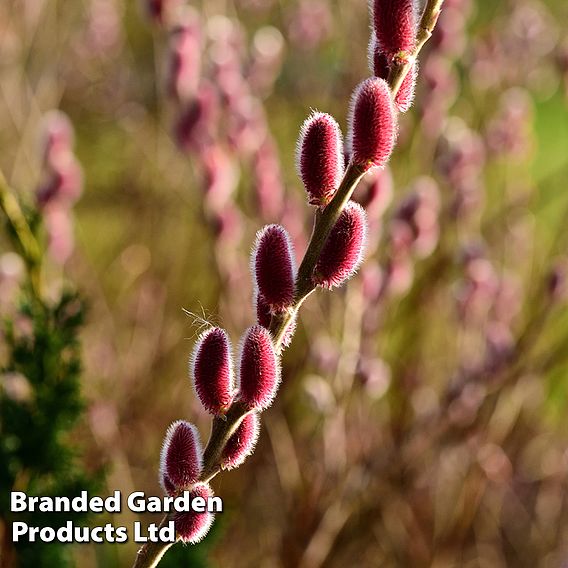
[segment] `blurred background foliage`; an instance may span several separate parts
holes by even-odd
[[[336,294],[320,293],[306,304],[293,346],[284,354],[282,390],[275,406],[266,415],[258,449],[242,468],[213,481],[227,508],[206,540],[196,547],[176,546],[164,559],[163,566],[562,566],[568,557],[566,414],[568,390],[568,319],[565,306],[568,229],[568,44],[564,38],[567,6],[563,1],[512,0],[504,2],[449,0],[438,31],[421,56],[415,107],[401,118],[399,141],[389,168],[393,181],[393,204],[372,222],[381,241],[370,247],[367,269]],[[162,434],[175,418],[195,421],[205,439],[210,425],[187,380],[187,357],[204,320],[225,326],[235,341],[254,318],[248,256],[256,232],[265,222],[282,221],[293,234],[299,256],[312,224],[295,168],[295,147],[299,126],[312,108],[333,114],[346,132],[347,107],[353,88],[366,76],[369,27],[366,0],[211,0],[195,3],[202,35],[202,75],[219,90],[224,49],[234,48],[251,107],[262,117],[260,129],[245,111],[242,130],[231,139],[231,93],[224,92],[223,117],[213,134],[198,131],[194,143],[184,147],[174,129],[187,101],[173,101],[166,91],[171,40],[167,23],[153,20],[145,3],[120,0],[3,0],[0,13],[0,167],[26,208],[32,210],[45,175],[39,142],[43,117],[52,109],[64,110],[75,128],[75,154],[83,170],[84,190],[72,213],[76,245],[65,260],[49,249],[42,275],[49,303],[61,301],[62,290],[74,286],[90,306],[81,336],[84,412],[69,446],[81,451],[81,466],[94,475],[106,471],[104,493],[140,490],[159,495],[157,471]],[[12,322],[23,309],[18,291],[22,276],[8,239],[1,237],[0,273],[2,318]],[[136,544],[72,546],[76,566],[130,566]],[[424,236],[408,217],[403,200],[424,181],[426,175],[440,204],[419,211],[437,215]],[[401,260],[395,245],[403,221],[430,244]],[[226,180],[233,209],[212,210],[208,175]],[[260,205],[259,186],[273,174],[276,196],[285,203],[276,213]],[[209,171],[201,144],[210,135],[225,157]],[[277,158],[261,167],[259,142],[274,140]],[[112,518],[114,525],[131,525],[135,516],[126,510]],[[3,524],[4,559],[11,557]],[[2,397],[11,397],[4,373]],[[255,84],[251,69],[266,73]]]

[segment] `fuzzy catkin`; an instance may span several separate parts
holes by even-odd
[[[362,259],[364,246],[366,238],[366,216],[362,207],[354,202],[350,202],[345,208],[334,226],[322,250],[314,271],[313,280],[315,284],[330,289],[341,285],[354,274]]]
[[[299,173],[305,187],[310,204],[320,207],[325,206],[333,197],[342,179],[344,168],[342,135],[339,126],[333,117],[328,114],[315,111],[303,124],[300,133],[297,152],[297,161]]]
[[[166,479],[177,489],[186,489],[197,481],[201,472],[202,464],[202,453],[199,435],[195,426],[183,420],[179,420],[173,423],[169,428],[166,434],[162,449],[160,462],[161,478],[163,483]],[[165,490],[170,485],[166,484]]]
[[[182,542],[194,544],[203,539],[209,530],[214,520],[214,515],[206,510],[203,512],[190,511],[177,513],[174,518],[176,531]],[[213,492],[210,486],[204,483],[198,483],[191,489],[190,496],[191,500],[197,497],[203,498],[206,502],[213,496]]]
[[[270,334],[267,329],[259,325],[255,325],[248,329],[244,336],[242,341],[239,374],[239,398],[249,409],[262,410],[268,408],[273,401],[277,391],[279,380],[279,373],[278,362]]]
[[[394,98],[395,105],[399,112],[405,112],[411,108],[414,99],[415,89],[418,72],[418,67],[417,62],[413,62],[410,68],[402,82]],[[369,47],[369,59],[371,71],[377,77],[387,81],[391,67],[387,57],[381,49],[379,43],[373,35]]]
[[[293,304],[295,287],[295,264],[291,240],[286,230],[281,225],[268,225],[258,232],[252,258],[252,269],[257,289],[271,310],[282,310]]]
[[[374,0],[372,12],[374,31],[381,48],[389,57],[391,57],[401,52],[409,53],[414,49],[416,37],[416,17],[415,8],[413,0]]]
[[[190,365],[190,372],[197,395],[204,408],[211,414],[218,414],[224,412],[230,405],[234,395],[234,382],[231,357],[231,345],[227,333],[222,329],[215,327],[203,333],[196,344]]]
[[[397,124],[395,111],[389,85],[381,78],[369,78],[361,83],[355,91],[352,100],[350,119],[350,135],[352,151],[352,162],[359,166],[367,168],[384,166],[387,162],[394,147],[397,131]]]
[[[221,462],[223,469],[234,469],[241,465],[249,455],[253,453],[260,431],[260,416],[256,413],[250,413],[245,416],[235,432],[229,439],[223,451]]]

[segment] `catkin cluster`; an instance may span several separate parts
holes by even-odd
[[[220,463],[207,465],[208,473],[215,464],[221,469],[237,468],[253,451],[259,434],[260,416],[274,401],[280,382],[279,351],[290,344],[296,327],[296,313],[303,299],[299,287],[299,272],[290,236],[283,226],[271,223],[258,232],[251,256],[251,270],[254,283],[254,302],[257,322],[244,333],[235,352],[226,331],[217,327],[205,331],[196,342],[190,363],[190,377],[199,400],[206,411],[216,418],[225,417],[235,403],[244,411],[236,428],[221,452]],[[345,141],[336,120],[328,114],[314,111],[301,126],[297,149],[297,167],[310,204],[322,215],[334,202],[347,178],[345,165],[363,173],[385,166],[394,148],[397,132],[397,112],[409,109],[412,99],[417,70],[414,64],[394,98],[387,80],[392,66],[398,60],[410,57],[414,48],[416,33],[415,9],[411,1],[377,0],[372,8],[373,30],[370,46],[373,77],[366,79],[354,90],[349,115],[349,131]],[[367,234],[367,214],[361,204],[349,199],[341,207],[333,224],[326,233],[315,262],[308,268],[309,290],[319,287],[330,289],[341,285],[354,274],[362,260]],[[165,492],[172,496],[187,489],[196,495],[207,496],[213,494],[210,486],[202,479],[204,454],[196,427],[179,420],[168,429],[161,456],[160,481]],[[181,541],[195,543],[205,535],[212,521],[212,514],[190,512],[176,515],[176,528]],[[274,322],[288,321],[283,335],[277,342],[273,336]],[[317,222],[312,240],[319,238]]]

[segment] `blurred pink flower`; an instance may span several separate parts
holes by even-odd
[[[301,0],[290,14],[288,25],[288,34],[291,42],[299,49],[307,51],[313,50],[330,37],[333,31],[333,17],[328,3],[323,0]]]

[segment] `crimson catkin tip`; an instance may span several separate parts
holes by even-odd
[[[394,147],[397,131],[396,114],[389,86],[382,78],[369,78],[361,83],[354,92],[351,103],[349,133],[352,151],[352,163],[366,169],[384,166],[387,162]]]
[[[339,186],[344,172],[343,141],[340,127],[332,116],[328,114],[314,111],[304,122],[301,128],[297,146],[297,165],[298,171],[307,192],[310,204],[322,207],[329,203]]]
[[[160,459],[160,479],[167,491],[170,484],[166,484],[167,479],[176,490],[186,489],[198,480],[202,465],[202,452],[199,434],[195,426],[183,420],[179,420],[173,423],[168,429],[163,444]]]
[[[262,410],[266,409],[274,400],[278,387],[280,376],[278,361],[269,331],[260,325],[254,325],[246,331],[241,342],[239,376],[239,398],[249,409]]]
[[[268,225],[258,232],[255,244],[251,258],[252,270],[256,288],[263,297],[265,302],[272,311],[285,309],[293,303],[295,288],[295,277],[296,269],[292,243],[287,231],[281,225]]]
[[[374,0],[371,7],[374,32],[380,45],[382,50],[390,57],[400,54],[409,54],[414,50],[417,31],[415,5],[414,0]]]
[[[214,327],[201,334],[195,346],[190,362],[190,373],[197,396],[204,407],[210,414],[222,414],[229,408],[234,396],[234,375],[232,365],[232,353],[230,340],[226,332],[218,327]]]
[[[355,273],[362,259],[366,238],[367,226],[365,210],[358,204],[350,201],[340,215],[324,245],[314,271],[313,278],[314,283],[320,286],[331,289],[342,284]]]

